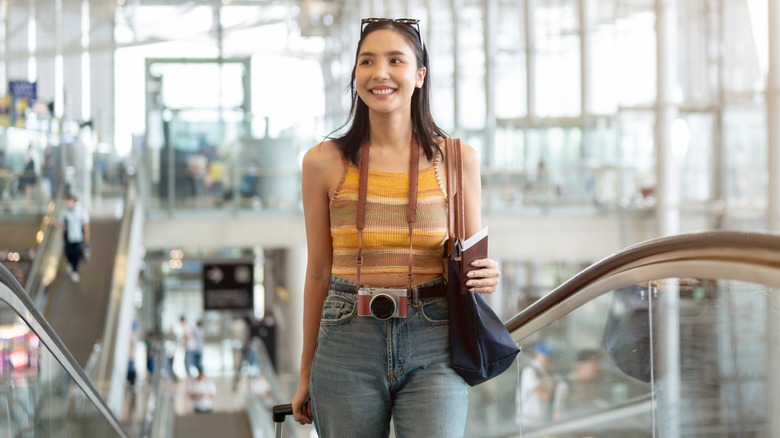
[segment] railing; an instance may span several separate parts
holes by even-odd
[[[53,197],[48,201],[41,225],[36,235],[36,240],[39,245],[24,288],[30,295],[34,302],[38,304],[39,308],[45,308],[45,289],[55,279],[63,247],[62,236],[62,230],[55,226],[55,221],[61,210],[66,187],[65,178],[61,177],[56,185],[57,189]]]
[[[127,437],[127,434],[92,384],[86,374],[42,315],[26,292],[5,266],[0,265],[0,323],[3,345],[0,363],[0,429],[4,436],[52,436],[105,437],[110,436]]]
[[[780,292],[780,236],[737,232],[706,232],[659,238],[624,249],[588,267],[508,321],[507,326],[524,351],[515,367],[496,379],[472,389],[467,437],[520,436],[526,437],[639,436],[681,437],[780,436],[780,422],[773,413],[780,402],[780,379],[772,369],[780,358]]]

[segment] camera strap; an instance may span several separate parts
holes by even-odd
[[[409,231],[409,256],[408,271],[409,291],[411,291],[413,275],[413,237],[414,224],[416,220],[418,187],[419,155],[420,148],[417,140],[413,136],[410,151],[409,192],[408,196],[407,219]],[[363,256],[362,234],[365,223],[365,215],[368,185],[368,169],[370,140],[367,140],[361,152],[359,169],[360,175],[358,191],[357,219],[356,221],[358,236],[358,248],[356,272],[356,277],[357,289],[362,286],[360,279]]]

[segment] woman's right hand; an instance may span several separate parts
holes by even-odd
[[[295,393],[291,401],[292,406],[293,416],[296,422],[300,424],[308,424],[312,423],[312,415],[310,398],[308,385],[301,383]]]

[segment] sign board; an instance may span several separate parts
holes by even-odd
[[[37,98],[37,82],[20,81],[16,81],[9,81],[9,94],[13,97],[34,100]]]
[[[253,310],[253,300],[254,280],[253,276],[254,266],[252,262],[242,261],[235,262],[203,262],[204,310]]]

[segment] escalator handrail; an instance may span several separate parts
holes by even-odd
[[[130,437],[107,405],[91,382],[86,374],[50,324],[45,319],[35,304],[7,267],[0,263],[0,287],[0,299],[6,302],[25,322],[63,367],[77,385],[81,388],[85,395],[116,432],[120,437]],[[9,298],[18,300],[16,302],[8,301],[3,299],[6,293],[4,289],[12,294]]]
[[[57,189],[54,196],[47,204],[46,213],[42,219],[41,224],[37,232],[36,239],[41,239],[38,243],[38,247],[24,287],[25,290],[32,294],[33,300],[40,305],[41,298],[38,294],[42,281],[41,265],[47,258],[44,256],[49,252],[51,247],[50,243],[55,235],[60,235],[55,226],[55,221],[62,207],[65,191],[65,179],[63,175],[58,178]]]
[[[124,289],[127,264],[119,262],[128,256],[130,235],[136,207],[136,187],[134,175],[128,175],[123,194],[124,208],[117,240],[117,245],[114,258],[115,262],[112,268],[111,283],[108,291],[111,297],[108,301],[105,321],[101,335],[96,345],[100,346],[101,350],[97,358],[97,366],[94,371],[93,381],[103,383],[110,382],[110,373],[116,364],[114,363],[116,334],[120,320],[119,312],[123,293],[127,293]],[[104,387],[105,393],[108,397],[108,387]]]
[[[594,263],[554,289],[505,322],[505,326],[512,333],[573,297],[580,291],[600,280],[651,258],[663,258],[667,261],[689,259],[694,257],[721,260],[728,256],[727,250],[741,251],[739,258],[755,263],[780,267],[780,235],[751,232],[729,231],[706,231],[655,238],[629,246]],[[731,253],[732,258],[737,254]]]

